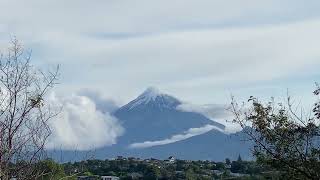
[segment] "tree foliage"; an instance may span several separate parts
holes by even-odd
[[[263,103],[253,96],[248,99],[249,106],[245,103],[239,105],[233,98],[232,104],[232,111],[235,116],[234,122],[240,124],[243,129],[243,132],[248,136],[248,140],[254,142],[253,154],[257,158],[258,162],[271,167],[278,171],[282,172],[286,178],[315,179],[320,179],[320,151],[319,147],[320,143],[319,135],[320,108],[319,99],[320,89],[317,84],[317,89],[313,92],[318,98],[316,103],[315,103],[311,113],[306,114],[301,109],[298,114],[297,105],[296,107],[288,95],[286,104],[280,103],[276,103],[273,98],[269,103]]]
[[[64,171],[63,166],[57,163],[51,159],[47,159],[40,162],[36,165],[38,170],[42,172],[41,177],[38,178],[42,180],[47,180],[60,179],[64,177],[65,177],[65,175]]]

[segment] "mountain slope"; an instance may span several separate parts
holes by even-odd
[[[135,99],[114,112],[113,114],[121,123],[125,130],[125,134],[117,139],[117,144],[94,150],[94,157],[99,159],[112,158],[118,155],[145,158],[156,158],[163,159],[173,155],[174,156],[181,159],[198,160],[223,160],[226,158],[235,158],[240,154],[245,159],[251,158],[249,150],[250,144],[243,143],[241,133],[231,135],[224,133],[225,126],[209,119],[200,113],[179,111],[176,107],[183,103],[176,98],[169,95],[165,94],[154,88],[149,88]],[[78,152],[76,158],[73,151],[63,151],[64,161],[81,159],[84,156],[89,152]],[[204,127],[210,127],[209,130],[201,131]],[[132,146],[132,144],[139,144],[139,146]]]
[[[245,134],[239,133],[229,135],[222,133],[218,131],[209,131],[209,132],[196,136],[180,141],[174,143],[158,146],[147,148],[131,148],[116,146],[107,147],[96,151],[96,158],[104,159],[107,158],[112,158],[120,155],[122,156],[129,157],[150,158],[165,159],[170,156],[174,156],[179,159],[192,160],[205,160],[224,161],[226,158],[235,159],[238,157],[239,153],[243,159],[253,159],[249,148],[253,146],[249,142],[243,141]]]
[[[191,128],[201,127],[210,124],[222,129],[226,128],[221,124],[213,121],[200,114],[191,112],[184,112],[177,110],[177,106],[181,104],[179,100],[173,97],[163,93],[154,88],[148,88],[146,91],[126,105],[117,110],[114,114],[120,121],[125,129],[125,133],[124,136],[119,138],[119,143],[125,144],[129,144],[148,140],[149,141],[166,138],[172,135],[181,133]]]

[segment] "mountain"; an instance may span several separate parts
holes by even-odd
[[[148,88],[139,96],[114,112],[113,114],[121,123],[125,130],[125,133],[117,139],[117,144],[94,150],[94,157],[100,159],[112,158],[119,155],[128,157],[153,158],[164,159],[170,156],[174,156],[181,159],[198,160],[209,160],[222,161],[226,158],[236,159],[239,154],[245,159],[250,159],[250,144],[243,142],[244,137],[242,133],[230,134],[226,133],[224,125],[214,121],[199,113],[180,111],[178,107],[183,102],[174,97],[160,91],[155,88]],[[63,152],[64,161],[79,159],[91,153],[85,152],[78,152],[76,158],[73,151]]]
[[[177,106],[181,104],[181,101],[176,98],[161,92],[155,88],[149,88],[135,99],[117,110],[114,114],[120,121],[125,130],[125,134],[119,138],[119,143],[126,143],[124,144],[139,142],[148,140],[151,141],[167,138],[175,134],[179,134],[191,128],[198,128],[207,125],[212,125],[223,130],[225,127],[221,124],[207,118],[201,114],[190,112],[184,112],[177,110]]]
[[[223,160],[227,157],[236,158],[239,154],[246,159],[250,159],[249,147],[250,145],[242,141],[243,137],[242,133],[232,134],[228,134],[224,132],[225,126],[208,118],[200,113],[179,111],[177,107],[183,103],[176,98],[151,87],[146,90],[136,98],[113,113],[118,118],[125,130],[125,134],[118,139],[117,145],[104,148],[101,152],[101,157],[113,157],[117,155],[130,156],[134,156],[144,158],[158,158],[163,159],[172,155],[182,159]],[[204,127],[212,127],[212,129],[183,139],[182,136],[186,137],[189,131],[199,130]],[[148,144],[156,143],[156,146],[148,146],[144,148],[129,148],[133,143]],[[181,138],[180,140],[175,141],[174,138]]]

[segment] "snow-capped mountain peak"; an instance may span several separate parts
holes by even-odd
[[[138,98],[140,98],[140,99],[145,101],[145,103],[147,103],[152,100],[154,100],[159,96],[165,95],[161,93],[160,90],[154,87],[150,87],[146,89]]]
[[[179,100],[171,96],[161,92],[161,91],[154,87],[149,87],[140,95],[135,99],[130,102],[126,105],[121,108],[121,109],[125,108],[130,110],[135,108],[141,106],[149,105],[150,107],[167,108],[174,108],[181,103]]]

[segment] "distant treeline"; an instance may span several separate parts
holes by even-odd
[[[41,167],[47,173],[40,179],[76,179],[80,176],[86,176],[92,179],[98,179],[102,176],[115,176],[121,179],[164,179],[191,179],[189,180],[198,179],[253,179],[277,179],[281,177],[281,173],[260,165],[254,161],[243,161],[240,156],[236,161],[232,161],[227,158],[225,162],[201,161],[177,160],[173,158],[167,160],[149,159],[130,158],[120,157],[110,160],[89,160],[69,163],[59,164],[50,159],[41,162],[42,166]]]

